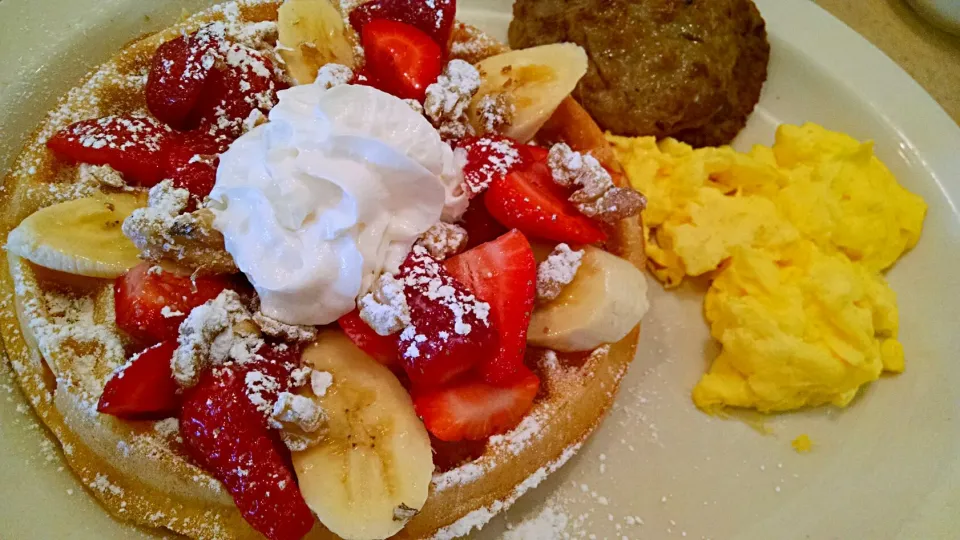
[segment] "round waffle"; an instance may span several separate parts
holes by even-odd
[[[131,351],[114,322],[112,282],[63,274],[42,268],[11,254],[7,272],[0,272],[2,293],[12,300],[0,314],[0,332],[19,382],[41,420],[59,440],[71,469],[95,497],[116,517],[141,525],[165,528],[193,538],[261,538],[244,520],[221,483],[186,459],[175,420],[132,422],[97,413],[96,404],[106,379]],[[396,538],[453,538],[479,527],[566,462],[601,421],[634,354],[639,330],[635,329],[624,340],[585,355],[554,358],[544,351],[531,350],[529,360],[543,380],[541,394],[525,419],[512,432],[492,438],[482,449],[435,473],[426,505]],[[74,121],[114,114],[147,113],[142,91],[154,51],[163,42],[219,19],[238,26],[276,19],[279,1],[246,1],[215,6],[165,30],[131,44],[93,72],[65,96],[30,139],[0,189],[0,236],[5,237],[21,220],[44,206],[85,195],[77,167],[57,160],[43,145],[50,136]],[[577,150],[593,152],[609,169],[620,169],[600,130],[582,108],[568,97],[540,133],[541,142],[564,141]],[[451,55],[473,62],[507,49],[469,25],[457,24]],[[643,235],[639,219],[628,219],[611,228],[610,241],[605,248],[643,268]],[[307,538],[335,537],[319,523]]]

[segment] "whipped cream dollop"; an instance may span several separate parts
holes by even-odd
[[[367,86],[341,85],[326,89],[319,85],[301,85],[279,92],[279,102],[270,112],[268,121],[237,139],[221,157],[209,205],[215,216],[214,227],[224,235],[226,248],[259,293],[263,314],[288,324],[309,325],[329,324],[356,307],[356,299],[367,292],[381,272],[396,272],[418,237],[438,221],[455,221],[465,211],[468,201],[461,187],[462,175],[451,150],[430,123],[402,100]]]

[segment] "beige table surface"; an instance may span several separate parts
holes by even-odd
[[[816,0],[817,4],[824,8],[862,35],[902,67],[935,98],[954,120],[960,124],[960,38],[933,27],[912,10],[905,0]]]

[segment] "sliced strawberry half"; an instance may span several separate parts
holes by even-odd
[[[464,284],[480,298],[490,304],[490,316],[497,328],[499,352],[478,363],[478,370],[485,381],[492,384],[505,385],[514,382],[521,371],[526,350],[526,339],[536,293],[536,261],[531,246],[521,232],[514,230],[493,241],[481,245],[445,261],[444,265],[451,275]]]
[[[462,140],[458,145],[458,152],[465,154],[465,162],[463,166],[464,180],[467,187],[468,196],[472,198],[481,194],[496,180],[504,178],[511,172],[521,167],[524,161],[520,149],[521,145],[506,137],[495,136],[493,137],[472,137]]]
[[[368,23],[377,19],[385,19],[405,23],[413,26],[425,33],[439,46],[445,51],[448,49],[451,35],[456,16],[456,0],[434,0],[430,2],[422,0],[374,0],[362,4],[351,11],[349,15],[349,20],[352,27],[360,34]]]
[[[175,141],[174,132],[167,126],[150,117],[140,116],[107,116],[102,118],[77,122],[58,132],[46,142],[47,147],[60,157],[75,162],[97,165],[109,165],[124,175],[125,180],[132,185],[151,187],[164,178],[166,153]]]
[[[443,385],[464,374],[496,352],[496,329],[489,317],[489,305],[479,300],[466,286],[455,279],[422,248],[415,247],[400,269],[398,276],[404,283],[404,291],[409,308],[412,324],[400,334],[398,343],[402,364],[407,374],[415,386],[427,388]]]
[[[477,198],[470,203],[467,210],[461,218],[460,224],[467,232],[468,236],[467,249],[472,248],[495,239],[506,233],[509,230],[492,217],[486,207],[482,198]]]
[[[425,96],[426,88],[436,80],[443,68],[441,48],[427,35],[412,25],[385,19],[376,19],[364,25],[360,35],[366,58],[365,72],[373,86],[402,99],[414,99],[422,102]]]
[[[186,393],[180,416],[180,432],[189,455],[202,467],[213,474],[229,491],[241,513],[251,526],[271,540],[298,540],[308,533],[314,524],[314,516],[304,501],[289,463],[289,457],[276,431],[268,428],[265,418],[249,399],[246,381],[247,374],[255,372],[273,379],[280,389],[284,389],[290,370],[275,363],[266,361],[242,366],[218,367],[204,373],[197,385]]]
[[[364,321],[360,318],[358,309],[338,319],[338,324],[350,340],[360,349],[382,364],[392,368],[400,366],[398,336],[380,336]]]
[[[232,278],[219,276],[190,278],[178,276],[155,267],[147,262],[135,267],[116,280],[114,287],[116,319],[118,327],[143,344],[153,344],[161,341],[177,339],[179,326],[193,308],[215,298],[226,288],[237,288]]]
[[[179,407],[179,387],[173,377],[171,369],[171,360],[177,345],[176,340],[168,340],[152,346],[133,357],[107,380],[96,410],[100,412],[127,419],[165,418],[176,414]]]
[[[528,236],[551,241],[578,244],[593,244],[607,239],[599,223],[581,214],[573,204],[567,200],[570,194],[567,189],[556,184],[552,179],[549,167],[544,162],[536,162],[510,173],[504,178],[493,181],[484,196],[485,206],[491,215],[504,226],[518,229]]]
[[[190,125],[189,116],[200,97],[208,76],[214,65],[223,41],[207,26],[188,36],[180,36],[161,45],[154,55],[145,90],[145,95],[148,108],[157,119],[176,129],[188,129],[196,126]]]
[[[414,395],[414,406],[417,413],[423,420],[428,431],[440,440],[451,442],[465,440],[480,440],[505,432],[517,425],[531,408],[540,386],[539,377],[524,367],[514,383],[508,386],[496,386],[481,382],[465,382],[441,389]]]

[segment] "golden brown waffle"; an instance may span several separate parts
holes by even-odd
[[[20,384],[40,418],[60,442],[69,465],[89,491],[116,517],[146,526],[166,528],[193,538],[261,538],[243,519],[221,483],[186,459],[173,420],[132,422],[96,413],[96,402],[106,379],[130,352],[114,324],[112,282],[54,273],[10,254],[8,272],[1,272],[0,332]],[[542,351],[529,353],[543,381],[541,393],[526,419],[512,432],[492,439],[476,459],[434,476],[429,501],[397,538],[455,537],[483,524],[569,459],[601,421],[635,352],[638,328],[620,342],[600,349],[585,358],[561,357],[559,362],[541,362]],[[279,2],[253,1],[217,5],[165,30],[129,45],[91,74],[63,98],[31,138],[8,175],[0,193],[0,237],[4,238],[23,218],[46,205],[83,195],[77,167],[58,162],[43,144],[54,133],[71,122],[113,114],[147,113],[142,90],[154,51],[162,42],[218,19],[238,24],[275,20]],[[610,168],[619,169],[598,127],[578,105],[568,98],[540,134],[545,141],[562,139],[578,150],[591,151]],[[453,55],[474,62],[506,48],[470,26],[459,25],[454,33]],[[633,219],[615,226],[607,249],[644,267],[640,220]],[[318,524],[308,538],[332,538],[332,534]]]

